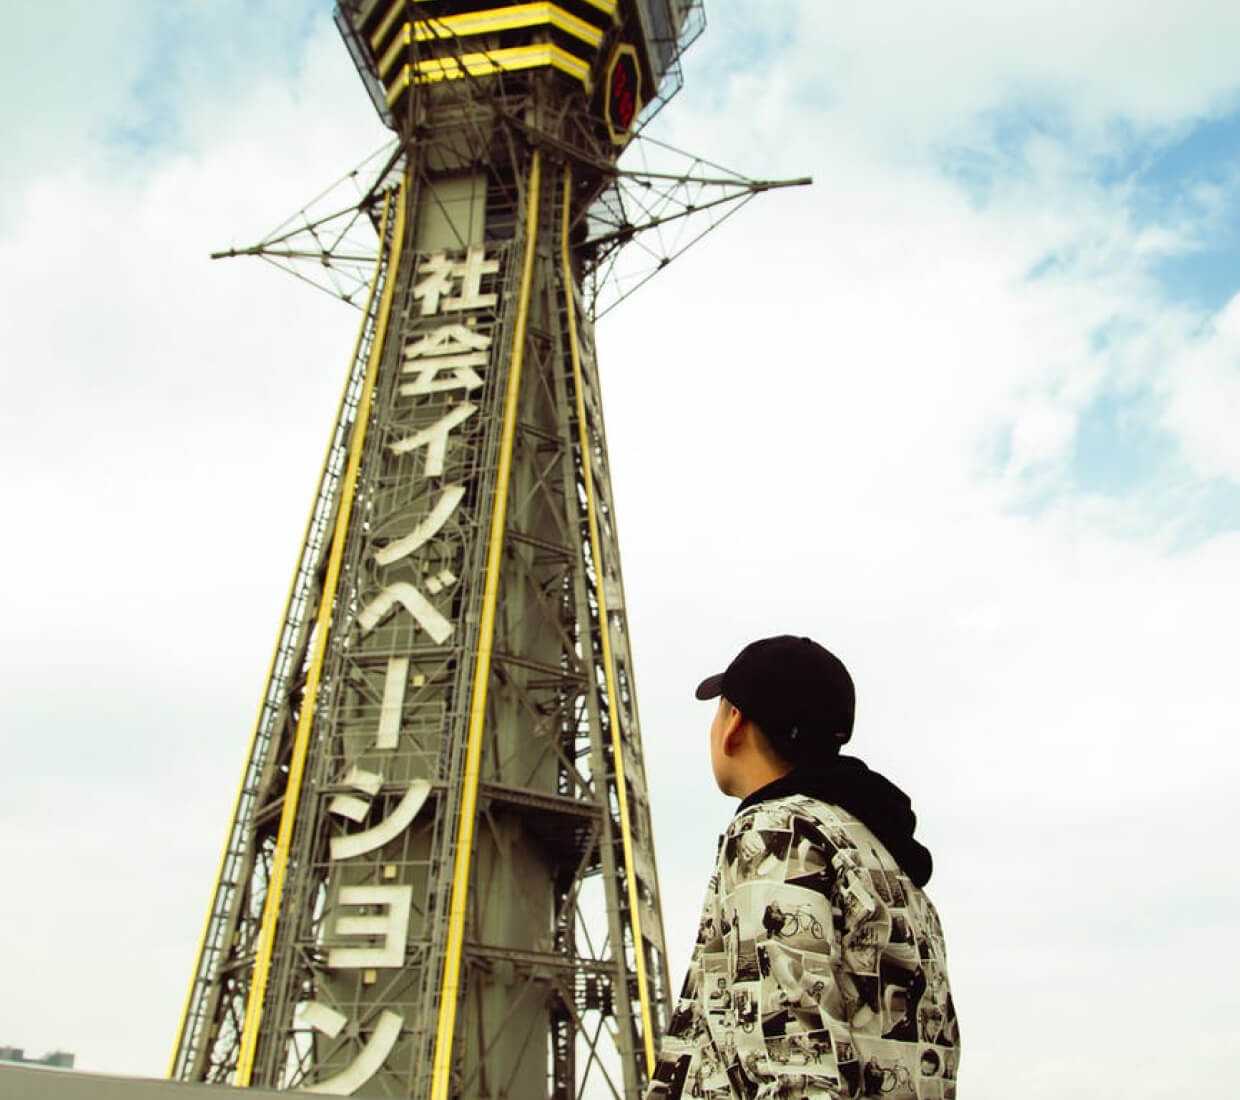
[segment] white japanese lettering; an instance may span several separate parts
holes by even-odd
[[[454,627],[426,598],[414,585],[408,582],[397,582],[386,587],[359,613],[358,622],[363,634],[368,633],[398,604],[404,607],[419,625],[439,645],[452,634]]]
[[[391,450],[397,454],[404,454],[423,446],[427,447],[425,474],[429,476],[442,475],[446,456],[448,433],[474,415],[479,409],[471,403],[467,402],[450,411],[433,424],[391,445]]]
[[[343,907],[373,906],[386,907],[386,913],[379,915],[353,916],[342,915],[337,918],[335,930],[339,936],[381,937],[382,945],[378,947],[335,947],[329,949],[327,966],[334,969],[384,968],[401,967],[404,963],[413,890],[412,886],[393,885],[389,886],[341,886],[339,893],[339,904]]]

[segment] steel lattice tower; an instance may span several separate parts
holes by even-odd
[[[621,172],[616,162],[640,125],[679,84],[679,52],[701,28],[700,6],[690,0],[562,0],[497,7],[467,0],[357,0],[339,5],[335,19],[378,108],[398,139],[362,198],[344,210],[346,228],[370,232],[374,254],[351,253],[337,213],[274,236],[250,252],[368,273],[362,293],[347,293],[363,316],[264,690],[174,1051],[171,1075],[179,1079],[346,1094],[424,1098],[638,1096],[651,1070],[669,1006],[669,979],[593,339],[600,275],[635,234],[774,185],[727,177]],[[646,194],[636,209],[624,188],[638,182]]]

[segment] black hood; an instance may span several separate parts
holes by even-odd
[[[825,763],[796,765],[791,771],[755,790],[743,799],[737,808],[738,813],[757,802],[793,794],[804,794],[843,808],[863,822],[885,846],[911,880],[919,887],[927,884],[932,872],[932,859],[930,851],[913,837],[916,821],[909,796],[884,776],[870,769],[857,757],[839,756]]]

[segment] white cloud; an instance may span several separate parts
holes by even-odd
[[[757,175],[814,173],[812,193],[773,193],[662,276],[663,283],[610,320],[600,342],[646,729],[658,821],[676,821],[675,845],[661,847],[678,908],[697,906],[697,870],[717,822],[682,808],[687,795],[671,779],[700,767],[706,717],[687,690],[756,635],[802,629],[838,646],[861,685],[857,752],[910,788],[940,866],[931,890],[945,912],[966,1034],[965,1086],[989,1096],[1090,1096],[1124,1063],[1132,1036],[1107,1005],[1174,996],[1174,959],[1199,932],[1166,898],[1236,893],[1216,878],[1235,819],[1235,688],[1224,639],[1237,607],[1232,583],[1240,542],[1229,535],[1174,556],[1155,516],[1142,539],[1125,538],[1138,502],[1076,495],[1066,477],[1079,415],[1102,391],[1181,389],[1178,357],[1193,346],[1198,317],[1168,303],[1148,264],[1194,238],[1192,211],[1176,210],[1154,228],[1138,224],[1126,189],[1096,185],[1074,147],[1046,137],[1030,144],[980,207],[935,174],[936,159],[896,147],[904,131],[883,114],[925,110],[941,132],[1002,101],[1002,83],[966,70],[962,86],[983,88],[955,120],[935,87],[916,105],[896,94],[853,103],[850,73],[820,116],[791,94],[801,73],[784,63],[770,85],[749,74],[729,85],[712,118],[686,94],[668,113],[675,140]],[[1037,1074],[1021,1072],[1020,1034],[1042,1034],[1050,1023],[1089,1035],[1093,1053],[1048,1057]],[[1228,1062],[1220,1026],[1199,1042],[1194,1025],[1169,1029],[1201,1053],[1203,1085]],[[1160,126],[1217,99],[1201,89],[1146,108]],[[1038,464],[1050,503],[1036,520],[1012,513]],[[1184,446],[1220,455],[1221,437],[1187,420],[1169,423]],[[1014,436],[1003,479],[981,459],[1004,424]],[[1193,992],[1208,1019],[1227,999],[1221,982],[1204,976]],[[1119,84],[1095,88],[1097,112],[1136,112]],[[1175,1071],[1166,1063],[1148,1072],[1145,1096],[1160,1095]],[[1226,397],[1216,374],[1201,373],[1201,394]],[[658,438],[658,475],[636,456]],[[1025,276],[1049,255],[1058,263],[1032,283]],[[876,57],[874,84],[894,61]],[[1152,883],[1151,862],[1172,878]],[[654,330],[667,342],[649,353]]]
[[[1184,346],[1180,355],[1170,363],[1164,386],[1168,399],[1164,422],[1182,441],[1187,456],[1196,472],[1203,477],[1223,477],[1240,482],[1240,368],[1240,295],[1236,295],[1199,337]]]
[[[1101,132],[1121,120],[1139,126],[1172,127],[1236,101],[1235,71],[1226,45],[1240,36],[1240,15],[1233,7],[1203,0],[1170,6],[1151,0],[1136,4],[1107,0],[1084,5],[1061,0],[1019,0],[999,6],[964,0],[902,8],[854,0],[828,5],[802,0],[785,8],[795,28],[794,63],[803,78],[809,69],[835,96],[844,113],[868,126],[895,127],[914,144],[968,127],[978,113],[1012,104],[1053,105],[1077,124]]]
[[[32,172],[0,243],[0,284],[10,305],[0,316],[6,401],[0,415],[7,504],[26,537],[8,539],[0,556],[11,583],[3,590],[4,656],[22,668],[2,689],[7,769],[0,843],[22,900],[0,916],[6,975],[30,996],[0,1016],[0,1034],[32,1050],[67,1045],[86,1069],[159,1074],[167,1059],[249,727],[357,322],[357,314],[254,261],[209,262],[209,251],[254,240],[381,141],[384,133],[330,24],[306,45],[303,74],[295,81],[255,79],[245,95],[196,99],[190,80],[174,96],[183,109],[180,151],[144,162],[117,178],[86,156],[80,172]]]
[[[6,137],[5,157],[0,162],[0,225],[4,226],[11,199],[23,189],[30,175],[62,172],[67,165],[96,152],[93,145],[106,125],[130,113],[135,102],[133,86],[147,58],[150,24],[140,17],[140,5],[126,0],[114,0],[106,6],[78,1],[51,7],[40,5],[18,5],[6,14],[4,43],[0,48],[0,117]],[[107,77],[99,79],[100,59],[107,58]]]

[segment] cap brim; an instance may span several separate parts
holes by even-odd
[[[717,697],[722,694],[722,688],[723,674],[721,673],[709,677],[702,681],[695,690],[695,697],[699,700],[705,700]]]

